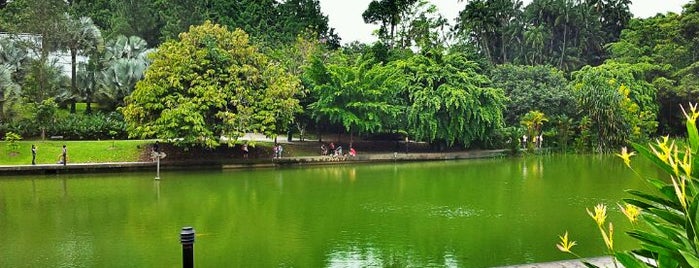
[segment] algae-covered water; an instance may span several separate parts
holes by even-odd
[[[609,219],[614,222],[617,248],[632,248],[635,244],[622,233],[630,227],[616,206],[629,188],[645,189],[643,183],[617,159],[610,156],[555,155],[538,157],[286,168],[282,169],[163,172],[160,181],[154,181],[154,172],[140,173],[0,177],[0,267],[181,267],[180,228],[191,225],[196,230],[195,267],[486,267],[566,259],[572,256],[561,253],[555,248],[559,236],[566,231],[580,244],[573,249],[582,256],[599,256],[605,253],[604,244],[594,223],[584,210],[602,202],[608,206]]]

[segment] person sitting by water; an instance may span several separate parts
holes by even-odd
[[[328,154],[328,148],[324,145],[326,144],[321,144],[320,148],[321,150],[321,155],[324,156]]]
[[[340,157],[343,155],[342,152],[342,146],[340,145],[338,145],[335,151],[335,156]]]
[[[349,151],[349,155],[352,157],[356,157],[356,150],[352,147],[350,147]]]

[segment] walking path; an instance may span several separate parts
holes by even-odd
[[[196,159],[185,161],[161,161],[162,170],[209,168],[234,169],[239,168],[264,168],[293,165],[336,164],[342,164],[372,162],[414,161],[446,160],[501,157],[506,155],[507,150],[485,150],[481,151],[451,152],[447,153],[407,153],[364,154],[353,157],[309,156],[303,157],[285,157],[274,159],[270,158],[264,159],[238,159],[216,160]],[[120,171],[149,170],[155,169],[156,162],[116,162],[112,163],[69,163],[65,166],[61,164],[26,165],[0,165],[0,175],[48,174],[61,173],[116,172]]]

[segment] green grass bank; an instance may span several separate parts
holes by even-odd
[[[35,145],[37,149],[36,164],[55,164],[59,161],[62,150],[62,146],[66,144],[68,163],[93,163],[116,162],[135,162],[139,160],[144,149],[148,147],[153,141],[145,140],[122,140],[82,141],[40,140],[16,141],[17,146],[14,150],[7,141],[0,142],[0,165],[26,165],[31,164],[32,155],[31,152],[31,145]]]

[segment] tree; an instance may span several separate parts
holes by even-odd
[[[399,69],[395,66],[377,63],[370,57],[361,57],[353,61],[346,61],[346,58],[336,63],[326,65],[316,58],[310,67],[308,76],[312,81],[311,93],[319,99],[309,105],[314,118],[318,121],[326,118],[329,122],[342,125],[351,134],[355,131],[362,133],[375,133],[383,130],[403,112],[401,101],[398,97],[401,90],[406,87],[405,78]]]
[[[41,136],[42,140],[45,139],[46,130],[49,126],[53,124],[55,120],[55,116],[58,106],[53,98],[49,98],[44,100],[40,103],[34,105],[33,120],[38,124],[41,131]]]
[[[64,23],[64,12],[67,6],[65,2],[61,0],[46,0],[42,1],[26,0],[14,0],[7,5],[4,9],[0,10],[0,16],[5,22],[8,31],[17,34],[30,34],[27,38],[28,49],[32,50],[35,55],[40,55],[39,59],[40,63],[34,64],[33,71],[39,71],[32,74],[32,90],[41,95],[49,95],[53,96],[51,91],[55,90],[55,85],[50,84],[50,80],[54,79],[53,74],[46,67],[52,65],[49,59],[49,52],[57,50],[61,35],[63,31],[61,27]],[[41,98],[39,102],[46,98]]]
[[[645,63],[655,66],[654,70],[650,71],[646,80],[652,82],[658,90],[658,101],[660,105],[659,121],[660,132],[676,135],[683,133],[685,128],[682,124],[680,105],[692,102],[699,96],[699,88],[696,82],[696,77],[699,77],[699,52],[699,14],[696,1],[684,6],[682,14],[659,14],[653,17],[645,19],[632,19],[618,41],[608,45],[608,49],[614,62],[634,64]]]
[[[70,87],[70,78],[64,75],[57,61],[53,60],[45,62],[41,60],[33,60],[28,64],[27,73],[24,79],[21,83],[21,94],[23,99],[31,103],[38,104],[49,98],[54,98],[54,101],[61,102],[69,98],[72,94],[69,89]]]
[[[390,47],[394,47],[395,34],[396,26],[404,19],[403,15],[405,11],[409,9],[411,5],[417,2],[419,0],[372,0],[366,10],[362,13],[362,17],[365,23],[380,23],[380,28],[378,34],[379,39],[381,40]]]
[[[491,87],[491,82],[487,77],[479,73],[480,67],[463,54],[455,52],[446,55],[439,51],[433,51],[427,55],[418,54],[403,62],[399,63],[409,78],[408,95],[409,105],[407,109],[408,132],[415,136],[416,140],[424,140],[430,142],[436,142],[450,146],[456,143],[468,147],[471,143],[479,141],[485,142],[492,133],[503,126],[503,114],[506,98],[502,90]]]
[[[521,125],[525,127],[528,138],[529,136],[528,142],[526,145],[528,149],[533,149],[535,145],[541,141],[537,141],[537,136],[541,135],[542,125],[543,127],[544,122],[548,122],[548,119],[545,114],[536,110],[532,110],[534,111],[530,111],[523,116],[521,120]]]
[[[521,24],[522,4],[522,0],[476,0],[474,1],[469,1],[463,10],[461,11],[457,20],[456,31],[457,35],[462,39],[469,40],[476,44],[480,50],[491,63],[498,64],[511,62],[515,57],[512,51],[521,46],[522,41],[519,36],[522,28]]]
[[[19,41],[9,39],[0,39],[0,122],[6,122],[15,116],[17,113],[15,106],[20,102],[21,90],[19,83],[24,76],[26,71],[26,66],[29,61],[26,50]]]
[[[492,71],[491,78],[494,87],[503,89],[505,93],[509,98],[506,109],[504,112],[507,125],[514,125],[518,124],[523,116],[530,111],[538,110],[552,118],[562,115],[568,117],[572,117],[575,113],[573,96],[568,86],[568,82],[563,72],[553,67],[545,66],[529,66],[511,65],[497,65]]]
[[[579,112],[589,117],[591,121],[591,127],[596,130],[597,136],[594,145],[599,152],[623,145],[629,141],[639,142],[647,139],[651,133],[655,133],[657,126],[657,104],[655,100],[656,90],[652,85],[644,80],[644,66],[626,64],[609,63],[595,67],[587,66],[578,71],[573,73],[572,89],[578,105]]]
[[[309,68],[313,59],[324,62],[330,52],[325,44],[317,38],[317,34],[309,31],[298,35],[295,42],[291,44],[284,45],[272,51],[270,56],[275,60],[279,62],[293,75],[301,79],[301,89],[297,92],[297,96],[303,109],[295,116],[294,122],[299,132],[301,141],[303,141],[307,125],[312,121],[309,105],[317,100],[317,96],[310,94],[313,86],[308,76],[304,76],[305,70]]]
[[[230,32],[224,27],[207,21],[203,25],[190,27],[190,31],[180,35],[180,40],[165,41],[152,56],[153,62],[145,74],[145,78],[137,83],[135,91],[126,100],[126,105],[121,111],[124,115],[130,137],[152,137],[173,141],[175,145],[186,147],[199,145],[211,148],[218,146],[222,137],[233,141],[248,132],[256,132],[276,137],[278,122],[290,122],[294,113],[299,109],[298,100],[293,97],[299,89],[299,81],[277,64],[271,61],[254,46],[250,44],[248,35],[240,29]]]
[[[421,50],[428,50],[440,47],[446,42],[447,36],[446,30],[449,26],[447,20],[443,17],[439,13],[435,5],[425,0],[420,0],[410,5],[401,15],[403,18],[397,26],[397,30],[394,42],[397,48],[408,49],[415,47]]]
[[[93,53],[98,50],[103,49],[103,41],[100,30],[95,25],[89,17],[81,17],[78,19],[72,17],[66,13],[65,15],[64,36],[61,37],[61,42],[63,47],[70,51],[71,61],[71,92],[74,94],[79,96],[78,84],[77,69],[77,57],[79,51],[87,54]],[[71,98],[70,109],[71,113],[75,113],[75,106],[76,98]],[[86,112],[90,113],[91,109]]]

